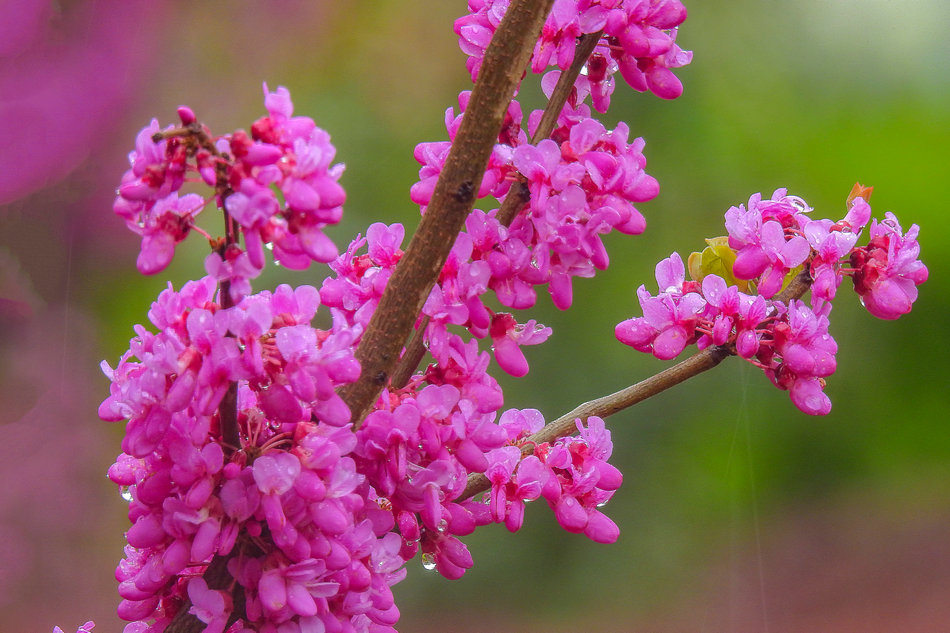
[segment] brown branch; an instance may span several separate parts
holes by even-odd
[[[392,373],[404,345],[462,227],[473,206],[476,192],[502,125],[504,115],[525,69],[553,0],[513,0],[487,50],[465,114],[427,210],[405,253],[394,272],[356,352],[362,371],[358,381],[342,389],[340,395],[350,408],[353,422],[357,427],[373,405]]]
[[[733,345],[709,347],[645,380],[616,392],[584,403],[546,425],[539,431],[528,438],[522,448],[522,455],[529,455],[537,444],[553,441],[576,432],[576,421],[579,417],[584,423],[591,415],[604,418],[643,401],[716,366],[727,357],[736,353]],[[801,298],[813,282],[806,267],[773,300],[787,303],[792,299]],[[468,476],[467,486],[462,494],[456,501],[468,498],[490,488],[490,482],[484,474],[474,473]]]

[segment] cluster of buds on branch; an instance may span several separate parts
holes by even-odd
[[[655,267],[659,293],[654,297],[642,285],[637,292],[644,316],[623,321],[615,328],[618,340],[661,359],[672,359],[693,343],[701,350],[711,346],[728,346],[743,358],[762,368],[775,386],[789,391],[794,405],[811,415],[828,414],[832,403],[823,390],[826,378],[835,372],[837,346],[829,331],[829,318],[836,293],[844,277],[851,276],[862,303],[877,318],[894,319],[910,311],[917,294],[917,287],[927,279],[928,270],[918,258],[917,224],[904,234],[894,215],[889,212],[883,222],[872,221],[868,246],[856,246],[861,233],[869,222],[871,189],[857,184],[848,198],[848,213],[839,221],[813,218],[805,201],[779,188],[768,201],[755,193],[745,206],[732,207],[724,214],[728,237],[708,239],[709,247],[689,256],[690,281],[686,280],[683,260],[676,252]],[[774,297],[798,273],[812,281],[810,306],[794,297]]]
[[[866,193],[858,192],[842,221],[812,220],[805,202],[782,191],[726,212],[727,238],[718,238],[686,265],[676,253],[656,266],[659,293],[637,292],[645,315],[617,325],[620,341],[669,360],[694,343],[703,351],[666,372],[547,423],[537,409],[503,410],[504,394],[490,368],[520,377],[530,370],[524,347],[545,342],[552,329],[491,306],[522,310],[535,305],[537,288],[546,286],[557,308],[572,306],[572,278],[592,276],[610,264],[601,236],[614,230],[636,236],[646,225],[637,205],[658,195],[658,182],[645,172],[644,143],[622,122],[611,131],[590,114],[607,110],[618,72],[632,88],[666,98],[679,97],[683,86],[672,72],[692,59],[675,41],[687,10],[676,0],[469,0],[469,12],[454,25],[476,85],[445,115],[449,141],[419,144],[420,181],[410,190],[424,217],[407,247],[403,225],[373,224],[340,254],[322,230],[340,219],[345,196],[329,135],[308,118],[295,115],[288,90],[264,91],[267,114],[245,131],[215,137],[187,107],[179,109],[180,125],[162,129],[156,121],[140,133],[113,208],[143,240],[137,267],[148,275],[163,270],[189,232],[202,233],[210,243],[205,277],[162,292],[147,315],[154,329],[137,326],[129,348],[115,367],[102,365],[112,384],[99,416],[127,423],[122,453],[108,472],[129,503],[128,547],[116,571],[126,633],[320,633],[393,631],[400,615],[390,588],[406,576],[405,563],[417,555],[448,579],[460,578],[474,563],[461,538],[484,524],[502,523],[512,532],[522,527],[526,502],[544,498],[563,528],[606,544],[616,540],[620,529],[601,510],[623,479],[608,461],[613,446],[603,418],[737,354],[756,364],[807,413],[825,413],[830,406],[822,382],[834,369],[835,344],[828,331],[828,314],[842,276],[849,275],[871,313],[889,319],[907,312],[928,272],[917,258],[916,225],[905,234],[892,216],[871,224],[869,245],[855,246],[871,215]],[[320,285],[252,292],[251,282],[266,265],[268,249],[276,262],[297,270],[322,261],[333,271]],[[526,67],[539,74],[549,106],[525,117],[515,97]],[[225,235],[213,238],[194,222],[208,204],[222,211]],[[324,330],[313,324],[321,308],[332,317]],[[799,300],[813,283],[811,305]],[[179,192],[207,186],[208,194]]]

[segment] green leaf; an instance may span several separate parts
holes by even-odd
[[[737,279],[733,272],[733,265],[736,259],[736,252],[728,246],[728,237],[724,236],[705,239],[708,246],[700,253],[694,252],[688,257],[688,268],[690,276],[695,280],[701,282],[707,275],[714,274],[724,279],[727,285],[736,285],[740,291],[747,293],[754,292],[754,284],[750,281]]]

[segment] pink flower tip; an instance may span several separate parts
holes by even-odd
[[[790,394],[793,404],[803,412],[810,415],[825,415],[830,412],[832,404],[829,398],[822,390],[822,382],[817,377],[803,380],[797,380],[790,389]]]
[[[528,373],[529,367],[526,358],[517,343],[509,338],[505,337],[495,341],[494,347],[495,357],[500,368],[510,375],[517,377],[523,377]]]
[[[653,93],[659,97],[670,100],[675,99],[682,95],[683,91],[683,86],[681,82],[669,68],[654,65],[645,72],[648,86]]]
[[[196,122],[196,116],[192,109],[187,106],[182,105],[177,108],[177,113],[183,125],[187,126],[192,124]]]
[[[614,543],[618,539],[620,530],[614,521],[598,510],[594,510],[590,515],[584,534],[594,541],[600,543],[607,544]]]

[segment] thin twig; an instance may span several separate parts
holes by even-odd
[[[425,316],[419,326],[415,331],[392,375],[391,384],[392,389],[400,389],[406,385],[418,367],[427,350],[425,343],[425,332],[430,322],[430,316]]]
[[[603,34],[603,30],[598,32],[586,34],[580,37],[575,50],[575,56],[568,70],[561,73],[537,128],[530,142],[534,145],[541,140],[550,137],[556,126],[558,117],[572,92],[577,79]]]
[[[245,617],[245,599],[243,587],[236,583],[227,570],[227,564],[237,549],[227,556],[215,555],[202,575],[209,588],[230,591],[232,595],[233,611],[228,624]],[[223,213],[225,237],[212,243],[212,249],[225,259],[229,246],[240,244],[240,230],[238,224],[230,215],[225,206],[226,199],[234,193],[230,186],[230,177],[226,161],[219,161],[216,166],[216,183],[215,187],[217,202]],[[241,448],[237,408],[237,381],[231,381],[218,406],[218,420],[223,450],[228,454]],[[190,613],[191,601],[186,601],[165,629],[165,633],[199,633],[209,626]],[[211,150],[216,155],[220,155],[207,133],[199,124],[195,123],[183,128],[190,132],[201,146]],[[230,281],[225,280],[220,283],[219,294],[222,309],[228,309],[234,306],[230,291]]]
[[[537,128],[531,139],[531,144],[536,144],[541,140],[548,138],[554,130],[558,117],[573,89],[577,78],[600,39],[603,32],[599,32],[583,35],[577,44],[574,59],[569,69],[560,75]],[[529,201],[530,197],[524,176],[520,176],[510,189],[496,216],[501,225],[508,226]]]
[[[216,165],[216,197],[223,214],[225,235],[223,242],[215,249],[225,262],[229,246],[240,244],[240,232],[238,224],[230,215],[225,204],[226,199],[234,192],[230,185],[230,175],[226,163],[222,161]],[[237,412],[237,382],[232,380],[218,407],[219,423],[223,446],[227,454],[240,448],[240,436]],[[223,310],[234,306],[231,294],[230,280],[224,280],[220,285],[219,293]],[[189,127],[203,130],[196,123]]]
[[[523,445],[522,454],[526,455],[532,452],[535,445],[555,440],[577,432],[576,421],[579,417],[583,423],[591,416],[604,418],[643,401],[716,366],[724,359],[736,353],[733,345],[709,347],[645,380],[616,392],[584,403],[546,425],[539,431],[528,438]],[[772,298],[783,303],[802,297],[812,283],[807,267],[798,274],[781,293]],[[486,475],[474,473],[468,476],[467,486],[457,501],[468,498],[490,488],[491,484]]]

